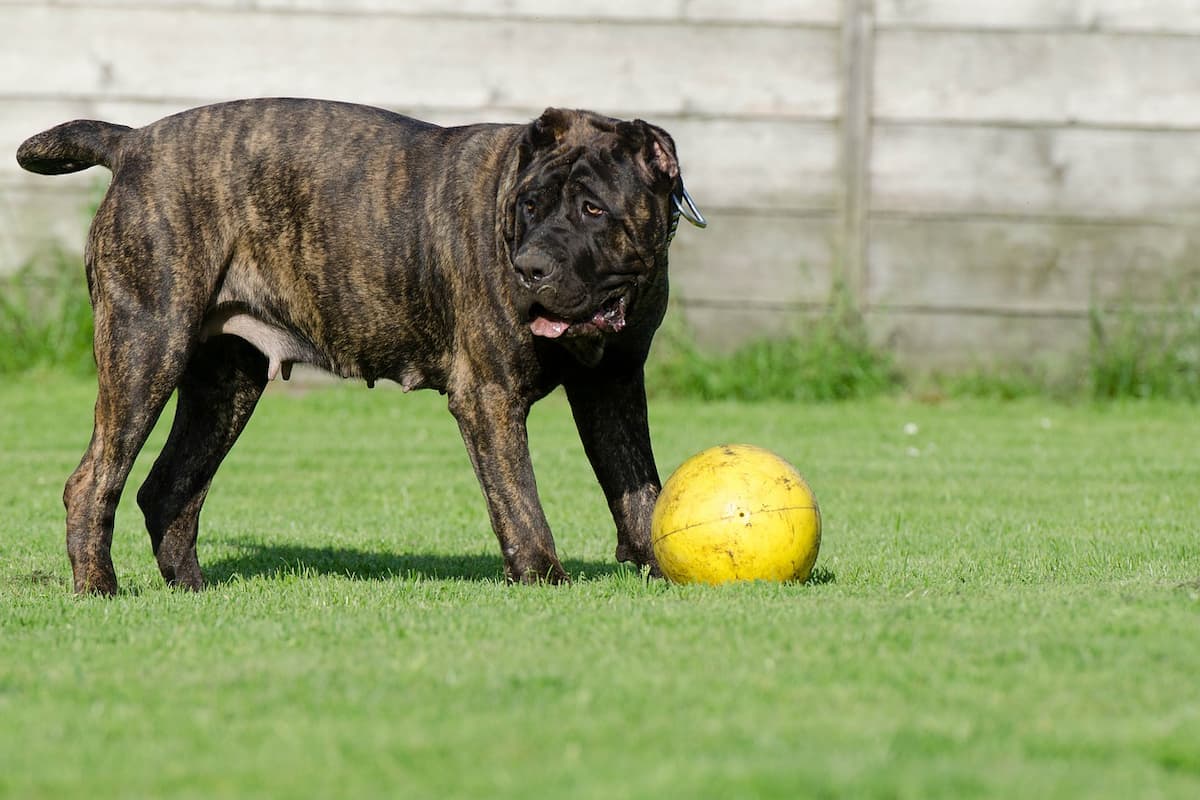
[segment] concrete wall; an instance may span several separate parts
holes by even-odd
[[[730,346],[756,333],[788,331],[828,298],[833,281],[841,277],[857,296],[876,335],[912,361],[932,364],[1070,350],[1083,342],[1088,306],[1131,296],[1157,303],[1169,282],[1200,278],[1200,0],[764,0],[755,3],[709,0],[463,0],[98,0],[94,2],[0,2],[0,153],[0,254],[0,269],[12,268],[50,238],[81,245],[85,207],[105,178],[97,171],[52,179],[21,173],[10,155],[25,136],[70,118],[93,117],[137,125],[194,105],[245,96],[315,96],[371,103],[442,123],[528,120],[548,105],[576,106],[656,121],[675,134],[690,191],[712,221],[708,231],[681,230],[672,249],[673,286],[689,322],[712,344]]]

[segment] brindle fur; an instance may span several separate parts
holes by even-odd
[[[114,175],[93,222],[84,257],[94,313],[98,392],[93,440],[66,485],[67,545],[77,592],[114,593],[118,586],[110,554],[115,509],[135,457],[172,392],[180,393],[172,431],[138,496],[161,573],[168,583],[199,590],[203,581],[196,553],[198,517],[214,473],[248,420],[269,378],[303,361],[347,377],[395,380],[406,389],[433,388],[447,394],[484,494],[510,581],[567,581],[539,500],[527,444],[526,419],[532,403],[563,384],[584,446],[617,523],[617,558],[657,570],[649,539],[649,518],[660,487],[648,432],[642,365],[666,306],[669,203],[679,179],[673,142],[664,131],[641,121],[623,122],[586,112],[551,109],[529,125],[475,125],[446,129],[370,107],[321,101],[276,99],[233,102],[186,111],[137,130],[95,121],[72,121],[31,138],[17,152],[22,167],[51,175],[102,164]],[[539,314],[574,325],[559,339],[533,335],[530,320]],[[618,295],[626,312],[615,324],[587,322]],[[609,213],[600,219],[580,214],[582,200]]]

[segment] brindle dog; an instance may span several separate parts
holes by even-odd
[[[16,154],[21,167],[44,174],[68,173],[103,164],[114,176],[91,227],[84,258],[94,314],[98,390],[93,438],[66,486],[67,546],[77,592],[114,593],[118,586],[110,554],[115,509],[136,455],[173,391],[179,393],[170,437],[137,495],[161,573],[168,583],[199,590],[203,582],[196,546],[200,510],[215,472],[245,425],[269,380],[303,362],[346,377],[395,380],[406,390],[432,387],[447,395],[483,491],[509,581],[567,581],[539,500],[528,448],[525,422],[532,403],[564,385],[584,447],[609,503],[617,528],[616,558],[656,570],[648,529],[660,485],[648,433],[643,364],[667,303],[667,248],[685,198],[674,143],[664,130],[640,120],[620,121],[589,112],[549,109],[531,124],[439,127],[371,107],[311,100],[268,98],[197,108],[137,129],[96,121],[72,121],[28,139]]]

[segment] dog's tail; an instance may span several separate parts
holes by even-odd
[[[16,158],[21,167],[31,172],[50,175],[72,173],[97,165],[112,168],[121,138],[132,129],[126,126],[93,120],[78,120],[62,124],[29,138],[18,148]]]

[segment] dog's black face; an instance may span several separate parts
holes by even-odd
[[[635,310],[640,289],[665,268],[665,253],[670,223],[670,196],[679,174],[673,141],[665,131],[642,121],[622,122],[590,113],[549,109],[529,127],[521,147],[520,170],[512,203],[511,260],[518,286],[518,304],[534,335],[550,338],[599,336],[621,331]]]

